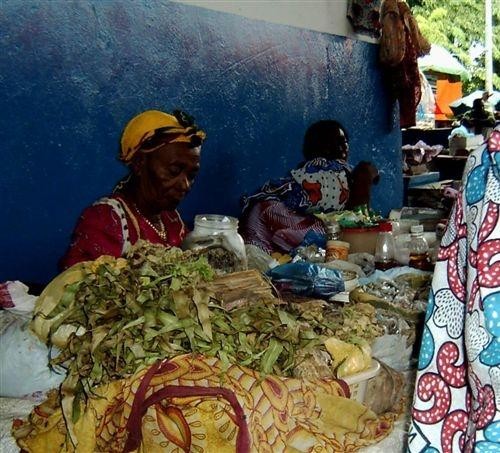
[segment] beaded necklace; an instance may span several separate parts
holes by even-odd
[[[157,216],[157,226],[146,217],[139,209],[135,203],[134,202],[134,207],[136,211],[144,220],[158,235],[163,241],[167,241],[167,231],[165,226],[162,220],[160,215]]]

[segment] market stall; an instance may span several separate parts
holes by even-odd
[[[5,362],[18,361],[2,384],[4,414],[2,443],[16,452],[13,438],[24,451],[134,451],[140,446],[150,452],[158,448],[213,451],[216,446],[223,451],[281,451],[293,447],[302,452],[313,446],[336,450],[373,448],[382,440],[401,449],[405,438],[413,378],[415,348],[431,275],[413,268],[396,266],[396,255],[391,258],[392,268],[386,271],[376,270],[373,256],[363,251],[340,258],[331,255],[331,241],[321,244],[308,244],[289,256],[274,256],[289,263],[281,265],[272,257],[247,248],[251,267],[268,267],[264,274],[256,270],[233,272],[236,243],[224,239],[224,229],[215,245],[200,240],[186,252],[140,242],[123,258],[106,257],[73,266],[55,278],[38,298],[31,297],[18,285],[4,286],[2,319]],[[331,226],[335,219],[345,226],[380,230],[381,223],[364,214],[347,212],[324,220]],[[25,376],[25,366],[33,366],[30,377]],[[11,434],[5,427],[13,423]]]
[[[176,4],[135,4],[128,10],[100,5],[83,12],[70,6],[61,13],[84,25],[66,30],[47,20],[60,14],[41,4],[40,29],[63,30],[53,43],[51,37],[20,60],[45,64],[37,58],[69,42],[71,48],[62,50],[79,62],[88,30],[98,30],[103,40],[94,45],[94,72],[98,81],[118,77],[108,98],[95,101],[106,90],[71,75],[71,84],[57,83],[56,93],[72,92],[73,82],[85,88],[68,115],[70,127],[59,117],[60,131],[72,131],[55,142],[69,144],[64,157],[76,173],[72,175],[56,157],[52,163],[58,193],[27,191],[25,199],[11,193],[8,206],[23,206],[18,224],[28,229],[28,242],[9,240],[3,274],[44,285],[41,295],[33,296],[19,280],[0,285],[2,358],[0,401],[2,410],[0,446],[3,451],[52,452],[135,451],[241,451],[401,451],[406,441],[418,345],[434,258],[433,238],[425,237],[421,222],[396,213],[387,220],[368,208],[368,204],[385,213],[402,203],[399,128],[386,129],[396,119],[391,101],[399,100],[402,124],[413,124],[419,96],[416,58],[428,48],[406,3],[392,1],[382,10],[383,44],[380,48],[325,35],[333,30],[308,26],[301,30],[243,20]],[[105,158],[98,167],[102,177],[78,167],[108,155],[111,145],[96,137],[104,124],[117,129],[126,116],[131,116],[120,139],[120,158],[130,172],[111,175],[119,181],[110,196]],[[43,221],[34,236],[31,217],[23,215],[32,204],[46,212],[49,200],[55,204],[62,197],[46,226],[61,244],[43,248]],[[271,249],[239,237],[235,216],[198,213],[208,211],[238,216],[251,233],[260,232],[265,212]],[[302,131],[318,124],[329,127],[323,146],[317,141],[299,157]],[[167,97],[192,108],[208,131],[199,128],[185,111],[135,110],[163,105]],[[64,271],[56,276],[55,263],[62,254],[62,230],[68,234],[78,211],[87,206],[75,228],[68,254],[60,261]],[[200,190],[182,217],[176,210],[200,171]],[[101,111],[101,105],[115,106],[132,84],[142,102]],[[287,168],[287,176],[251,195],[258,173],[272,178]],[[96,151],[91,159],[81,154],[95,125]],[[377,64],[381,55],[391,93],[387,100]],[[240,197],[262,203],[256,211],[239,211]],[[217,45],[198,46],[197,65],[193,65],[192,36]],[[54,119],[33,113],[44,135]],[[137,70],[133,85],[120,67],[122,61]],[[39,72],[52,75],[60,69],[57,51],[54,65]],[[19,12],[9,7],[9,22],[28,23],[18,19]],[[81,105],[99,106],[82,119]],[[193,232],[183,222],[188,213],[195,219]],[[60,190],[77,186],[78,200]],[[21,69],[8,79],[24,84]],[[201,143],[212,164],[201,163]],[[109,193],[88,207],[87,193],[95,197]],[[11,32],[8,44],[17,48],[17,33]],[[69,217],[61,230],[56,223],[65,212]],[[101,16],[114,18],[103,30]],[[87,178],[86,185],[76,183],[75,174]],[[13,156],[19,159],[18,148],[8,144]],[[128,20],[134,33],[122,34]],[[20,169],[23,161],[6,159]],[[24,133],[24,129],[11,131],[14,138]],[[319,92],[332,93],[320,101]],[[40,102],[50,113],[52,104]],[[39,141],[36,148],[51,149]]]

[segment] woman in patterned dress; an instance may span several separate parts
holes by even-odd
[[[347,133],[341,124],[333,120],[322,120],[311,125],[305,134],[303,148],[303,154],[306,161],[283,178],[267,181],[258,192],[244,200],[243,214],[240,223],[240,231],[246,243],[257,246],[268,253],[277,252],[288,252],[299,245],[309,231],[315,231],[321,234],[325,233],[323,223],[313,215],[314,213],[335,211],[351,208],[369,203],[371,186],[378,181],[378,170],[369,162],[360,162],[353,170],[347,163],[349,147]]]
[[[500,129],[496,128],[488,142],[471,154],[464,172],[463,187],[453,209],[441,246],[436,264],[422,341],[412,414],[412,424],[409,434],[409,451],[413,453],[500,452],[500,153]]]
[[[189,191],[199,169],[201,144],[206,134],[196,126],[192,118],[183,112],[175,111],[172,115],[152,109],[136,116],[127,124],[122,135],[120,159],[131,168],[129,176],[119,184],[112,195],[99,200],[83,212],[74,231],[71,244],[60,263],[62,270],[81,261],[93,260],[102,255],[120,256],[126,252],[130,246],[140,239],[169,246],[179,246],[186,235],[186,229],[176,209],[177,206]]]

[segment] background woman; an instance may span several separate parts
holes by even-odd
[[[493,112],[487,110],[484,103],[482,98],[478,98],[473,101],[473,106],[470,111],[463,116],[468,119],[473,125],[475,134],[478,135],[482,134],[486,140],[495,126],[495,120]]]
[[[186,232],[184,224],[176,210],[177,206],[189,191],[200,167],[200,152],[205,133],[194,124],[193,118],[183,112],[175,111],[172,115],[156,110],[149,110],[136,116],[127,124],[122,135],[120,158],[130,169],[130,175],[120,182],[111,196],[99,200],[83,212],[74,231],[71,245],[60,263],[63,269],[82,261],[93,260],[102,255],[121,256],[133,244],[140,239],[169,246],[180,246]]]
[[[245,199],[240,231],[246,243],[258,246],[269,254],[275,251],[287,252],[299,245],[309,230],[324,233],[323,223],[313,215],[314,213],[336,211],[347,209],[369,203],[371,186],[378,181],[378,171],[371,163],[361,162],[352,171],[347,162],[349,150],[347,133],[339,122],[332,120],[322,120],[311,125],[306,132],[303,145],[303,155],[306,160],[284,178],[269,181],[255,194]]]

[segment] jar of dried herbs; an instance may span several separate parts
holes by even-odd
[[[222,274],[246,270],[247,268],[247,261],[244,243],[242,238],[237,231],[238,225],[238,219],[229,216],[212,214],[195,215],[194,227],[193,231],[188,234],[183,244],[183,249],[197,250],[201,251],[207,258],[210,265],[214,268],[217,273]]]

